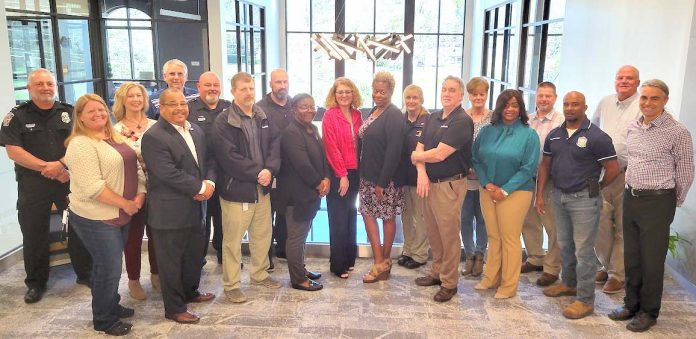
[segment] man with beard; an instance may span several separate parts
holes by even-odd
[[[218,114],[231,105],[230,101],[220,98],[221,90],[221,85],[219,77],[214,72],[205,72],[199,78],[197,86],[200,96],[188,102],[189,112],[188,121],[196,124],[201,127],[206,137],[209,152],[212,152],[212,144],[214,141],[212,135],[212,129],[213,123]],[[213,229],[213,238],[212,243],[213,247],[216,251],[218,263],[222,264],[222,239],[223,235],[222,230],[221,211],[217,192],[214,192],[207,205],[204,255],[207,254],[208,244],[210,240],[211,225]]]
[[[180,60],[176,59],[172,59],[163,64],[163,78],[167,85],[167,89],[172,89],[183,94],[187,102],[188,102],[196,98],[199,94],[196,89],[185,87],[188,75],[188,70],[186,64]],[[165,89],[163,89],[150,96],[150,106],[147,114],[149,118],[157,120],[159,118],[160,100],[160,96]]]
[[[275,69],[270,74],[270,82],[271,92],[267,94],[264,98],[257,102],[257,106],[261,108],[266,114],[271,124],[277,126],[277,130],[280,135],[288,124],[293,120],[293,114],[290,103],[292,99],[288,93],[289,82],[287,72],[282,69]],[[271,196],[272,212],[274,216],[273,237],[276,241],[275,254],[277,258],[286,259],[285,248],[287,234],[285,218],[281,211],[276,210],[278,193],[276,189],[278,182],[272,184]],[[273,251],[273,240],[268,252],[269,258],[269,270],[273,270],[274,266],[272,259]]]
[[[564,123],[550,132],[546,138],[543,150],[543,159],[539,169],[536,196],[536,210],[541,215],[546,214],[544,190],[551,175],[554,187],[551,196],[556,221],[557,241],[561,253],[562,269],[562,282],[543,289],[544,294],[549,297],[576,296],[576,300],[564,309],[563,314],[568,319],[580,319],[594,312],[594,277],[596,266],[593,247],[597,233],[600,212],[602,208],[602,197],[599,189],[609,186],[619,174],[619,165],[612,141],[608,135],[587,119],[585,98],[582,93],[573,91],[568,93],[563,99]],[[603,169],[605,174],[600,182],[600,175]]]

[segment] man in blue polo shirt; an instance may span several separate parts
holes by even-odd
[[[569,296],[576,296],[576,300],[564,309],[563,314],[568,319],[580,319],[594,312],[594,276],[596,269],[594,246],[598,227],[599,215],[603,205],[600,190],[608,185],[616,178],[620,171],[616,153],[610,137],[587,119],[585,112],[587,108],[584,95],[578,92],[570,92],[564,97],[563,106],[565,122],[559,127],[552,130],[546,138],[543,150],[543,159],[539,169],[536,197],[536,208],[540,215],[545,214],[544,188],[550,175],[553,179],[554,189],[552,193],[552,201],[555,212],[558,244],[561,252],[562,266],[562,282],[543,289],[543,293],[548,297]],[[603,180],[599,180],[604,168]]]

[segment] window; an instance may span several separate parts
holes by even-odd
[[[495,99],[502,90],[509,88],[517,88],[526,93],[527,106],[531,112],[534,108],[534,96],[537,84],[544,81],[557,82],[560,69],[561,45],[563,30],[563,19],[565,8],[565,0],[521,0],[507,3],[485,11],[484,23],[483,52],[482,74],[491,81],[490,100],[490,108],[494,106]]]
[[[254,77],[257,101],[265,95],[267,80],[265,56],[265,8],[244,1],[234,0],[226,0],[226,15],[225,21],[227,54],[227,70],[233,73],[224,75],[226,79],[232,78],[233,74],[241,71],[249,73]]]
[[[304,92],[311,93],[318,105],[322,106],[328,92],[336,77],[345,76],[353,80],[360,91],[366,107],[371,105],[371,85],[373,73],[383,70],[391,72],[397,82],[391,101],[399,108],[402,103],[402,89],[413,82],[424,89],[425,106],[431,109],[439,108],[439,94],[441,81],[448,75],[462,76],[463,58],[465,0],[434,1],[430,0],[394,0],[388,1],[366,0],[294,0],[286,10],[286,63],[294,93]],[[377,59],[375,63],[359,53],[354,60],[335,61],[321,51],[312,51],[317,45],[309,39],[316,33],[326,35],[336,33],[345,35],[353,33],[381,37],[391,33],[402,35],[414,34],[411,54],[403,52],[396,60]]]

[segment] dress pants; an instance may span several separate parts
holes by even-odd
[[[561,269],[561,264],[560,251],[557,244],[556,224],[554,206],[551,200],[551,193],[553,189],[553,183],[550,179],[546,184],[543,194],[545,205],[546,214],[542,215],[538,214],[535,207],[535,199],[532,200],[523,225],[522,234],[527,255],[527,262],[537,266],[543,266],[544,272],[552,275],[559,276]],[[543,249],[543,232],[544,228],[548,237],[548,249],[545,253]]]
[[[427,233],[427,228],[425,223],[424,214],[425,199],[418,196],[415,186],[403,186],[404,207],[401,214],[404,241],[402,254],[410,257],[420,263],[425,263],[428,259],[430,246],[428,242]]]
[[[223,283],[225,291],[240,288],[241,272],[241,243],[244,235],[248,230],[248,240],[251,258],[249,269],[251,280],[260,281],[266,279],[269,275],[266,269],[269,265],[269,261],[267,253],[270,245],[272,235],[270,195],[262,192],[261,186],[257,185],[259,199],[257,203],[246,203],[232,202],[221,198],[220,201],[222,213],[224,238],[223,239]]]
[[[198,290],[203,263],[202,256],[204,241],[204,221],[201,224],[186,228],[178,229],[152,229],[153,234],[156,240],[155,245],[163,298],[165,314],[175,314],[187,311],[187,302],[199,295]]]
[[[601,264],[610,277],[623,282],[625,279],[624,256],[624,244],[623,209],[625,178],[625,172],[622,171],[616,179],[608,186],[602,189],[603,203],[595,247],[595,251],[598,259]]]
[[[154,240],[152,236],[151,228],[146,224],[147,216],[147,204],[143,204],[143,208],[133,215],[131,219],[128,235],[124,250],[127,275],[129,280],[139,280],[141,268],[141,251],[144,232],[148,235],[148,258],[150,266],[150,270],[151,274],[158,274],[158,269],[156,260],[156,256],[154,248]]]
[[[221,210],[218,193],[214,192],[210,199],[207,200],[206,219],[204,245],[204,256],[207,255],[210,238],[211,228],[213,233],[212,246],[220,257],[222,254],[222,241],[223,237],[222,224]]]
[[[311,220],[302,221],[302,220],[294,220],[294,206],[288,206],[285,213],[287,224],[287,241],[285,251],[287,258],[288,267],[291,283],[296,284],[300,284],[307,280],[305,275],[304,254],[304,249],[307,236],[312,224]]]
[[[326,199],[330,234],[330,271],[338,275],[342,274],[347,271],[349,267],[354,267],[357,254],[356,233],[357,221],[357,212],[356,203],[359,186],[359,176],[357,170],[349,170],[347,175],[349,182],[349,187],[347,192],[342,198],[338,193],[340,182],[340,178],[333,176],[331,178],[331,187]]]
[[[484,188],[479,189],[482,210],[486,223],[489,243],[487,260],[481,283],[489,288],[498,285],[497,293],[507,296],[516,296],[521,267],[521,246],[520,237],[524,220],[532,197],[532,191],[514,191],[501,201],[494,203],[489,191]]]
[[[54,203],[60,212],[67,208],[68,183],[62,184],[57,181],[48,179],[31,174],[23,174],[18,181],[18,199],[17,203],[18,219],[23,237],[23,256],[26,275],[25,283],[28,288],[45,288],[49,277],[49,239],[51,208]],[[92,267],[91,257],[85,246],[73,229],[68,227],[68,251],[73,268],[78,278],[86,280],[90,279]]]
[[[624,193],[623,218],[625,244],[626,286],[625,307],[635,312],[642,311],[655,318],[659,317],[663,287],[665,259],[668,247],[670,231],[670,226],[674,218],[676,206],[676,197],[675,193],[655,196],[635,197],[628,190]]]
[[[457,288],[459,277],[458,269],[461,252],[460,229],[461,207],[467,192],[467,183],[466,179],[451,180],[437,183],[431,182],[429,193],[425,200],[425,206],[424,215],[433,258],[430,274],[433,278],[441,280],[443,287],[450,289]]]

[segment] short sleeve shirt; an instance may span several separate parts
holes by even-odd
[[[0,146],[12,145],[21,147],[28,152],[38,158],[45,161],[56,161],[62,158],[65,154],[66,149],[64,145],[65,139],[70,135],[72,126],[72,115],[73,107],[68,104],[56,101],[50,110],[40,110],[33,102],[29,101],[14,108],[4,117],[0,131]],[[35,172],[15,163],[16,172]]]
[[[599,178],[602,170],[601,162],[610,159],[616,159],[617,157],[611,138],[599,128],[586,118],[577,130],[569,137],[564,123],[559,127],[552,130],[547,136],[543,150],[544,156],[552,157],[551,168],[551,176],[556,187],[565,193],[579,192],[587,187],[589,178]]]
[[[219,113],[230,106],[232,102],[222,99],[220,99],[215,109],[210,109],[206,103],[199,97],[189,102],[188,101],[189,115],[187,119],[189,122],[197,124],[203,131],[210,146],[213,142],[213,124]]]
[[[424,146],[425,151],[435,148],[442,142],[456,149],[456,151],[442,161],[437,163],[426,163],[426,169],[428,176],[431,180],[441,179],[467,173],[471,163],[471,155],[474,127],[473,120],[465,112],[463,108],[459,107],[453,111],[443,120],[441,111],[433,113],[427,121],[423,130],[420,141]]]

